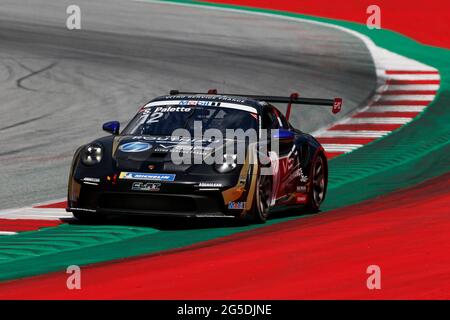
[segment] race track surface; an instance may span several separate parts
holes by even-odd
[[[364,44],[353,36],[338,30],[305,22],[296,22],[246,14],[130,1],[77,1],[82,13],[82,30],[70,31],[65,27],[69,2],[9,0],[1,2],[0,11],[0,132],[1,136],[0,161],[0,208],[18,207],[65,196],[66,182],[71,157],[76,147],[102,135],[101,123],[114,119],[126,122],[142,104],[157,95],[165,94],[172,88],[203,91],[214,87],[227,92],[262,94],[287,94],[298,90],[302,96],[321,97],[343,96],[346,108],[338,117],[343,117],[360,106],[370,97],[376,85],[373,62]],[[325,109],[303,108],[301,116],[295,112],[293,122],[307,132],[332,123],[337,118]]]

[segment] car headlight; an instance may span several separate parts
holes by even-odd
[[[237,159],[237,155],[229,155],[225,154],[223,158],[223,162],[221,163],[215,164],[215,169],[220,173],[226,173],[230,172],[235,169],[237,165],[236,161]]]
[[[81,160],[84,165],[91,166],[97,164],[102,160],[103,152],[102,146],[99,144],[94,143],[87,146],[86,146],[81,155]]]

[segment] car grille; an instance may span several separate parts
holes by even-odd
[[[180,195],[147,194],[115,193],[105,193],[100,196],[99,201],[99,207],[103,209],[112,209],[126,211],[160,212],[193,213],[218,212],[223,212],[223,201],[217,197],[194,195],[188,195],[184,196]]]

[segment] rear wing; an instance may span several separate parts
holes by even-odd
[[[224,94],[226,93],[220,95],[231,96],[244,97],[255,100],[259,101],[263,101],[271,103],[287,103],[286,117],[289,121],[292,105],[309,105],[328,106],[332,107],[331,111],[335,114],[341,111],[342,105],[342,98],[327,99],[315,98],[309,98],[299,97],[298,93],[292,93],[289,97],[277,96],[250,95],[238,94]],[[181,92],[177,90],[171,90],[169,95],[176,95],[180,94],[189,95],[204,94],[206,93],[188,92]],[[207,94],[218,94],[216,89],[210,89]]]

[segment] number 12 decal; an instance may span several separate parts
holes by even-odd
[[[156,113],[151,114],[149,119],[147,121],[148,124],[154,123],[158,123],[160,118],[163,117],[164,113],[158,112],[154,112]]]

